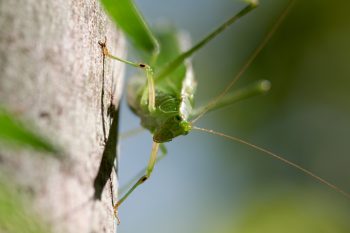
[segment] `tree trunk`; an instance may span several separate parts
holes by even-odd
[[[112,203],[116,197],[117,183],[114,171],[110,165],[115,156],[116,136],[118,113],[112,109],[117,109],[121,91],[121,79],[123,75],[123,65],[103,58],[98,41],[103,41],[106,37],[110,51],[123,58],[125,48],[123,39],[109,20],[97,0],[47,0],[43,1],[27,0],[2,0],[0,4],[0,105],[12,112],[22,119],[26,119],[26,123],[56,144],[60,146],[63,152],[60,159],[47,156],[31,151],[10,152],[0,149],[0,172],[11,178],[21,192],[29,194],[33,201],[27,205],[32,206],[50,224],[54,232],[115,232],[115,222],[113,214]],[[100,162],[106,154],[107,165]]]

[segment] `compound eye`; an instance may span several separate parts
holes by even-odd
[[[180,115],[176,115],[174,118],[177,122],[181,122],[182,121],[182,117]]]

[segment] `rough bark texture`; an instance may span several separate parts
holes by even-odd
[[[118,106],[123,68],[122,64],[106,59],[103,73],[103,59],[98,41],[107,37],[110,51],[122,57],[124,49],[124,41],[106,16],[97,0],[47,0],[43,1],[27,0],[1,0],[0,5],[0,104],[24,119],[33,127],[63,149],[64,159],[57,159],[28,151],[12,152],[0,150],[0,172],[12,177],[19,190],[30,195],[33,201],[27,204],[33,206],[52,227],[54,232],[115,232],[115,226],[112,207],[111,183],[115,192],[117,188],[115,174],[103,189],[101,201],[91,199],[94,195],[94,180],[97,174],[112,120],[107,111],[112,104]]]

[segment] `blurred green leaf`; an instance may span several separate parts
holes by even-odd
[[[9,113],[0,107],[0,142],[4,142],[12,146],[25,147],[29,146],[34,149],[48,152],[57,153],[57,148],[47,140],[35,132],[29,129],[23,125],[23,123],[18,120],[13,116]]]
[[[148,26],[144,20],[141,14],[135,6],[132,0],[100,0],[105,9],[112,18],[117,25],[125,32],[136,47],[144,51],[149,55],[156,53],[158,49],[158,45],[157,41],[150,30]]]
[[[34,214],[30,211],[30,206],[28,206],[28,202],[23,202],[23,197],[16,192],[11,186],[6,183],[0,178],[0,232],[5,233],[49,233],[48,229],[39,219],[39,217]]]

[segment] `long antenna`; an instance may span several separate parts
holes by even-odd
[[[288,160],[270,151],[259,146],[244,140],[240,138],[224,134],[216,131],[198,127],[194,126],[192,126],[193,129],[205,132],[211,134],[223,137],[230,140],[235,141],[240,143],[251,147],[266,154],[271,156],[276,159],[281,161],[286,164],[294,168],[315,179],[321,183],[327,186],[343,195],[347,198],[350,199],[350,194],[337,186],[328,181],[324,179],[312,172],[295,163]]]
[[[291,9],[295,2],[295,0],[290,0],[287,6],[283,12],[281,14],[274,25],[272,27],[258,46],[249,57],[233,79],[224,90],[224,91],[210,102],[207,106],[192,122],[193,123],[194,123],[207,113],[214,106],[224,97],[233,86],[245,72],[267,44],[270,40],[273,35],[277,30],[286,17],[289,13]]]

